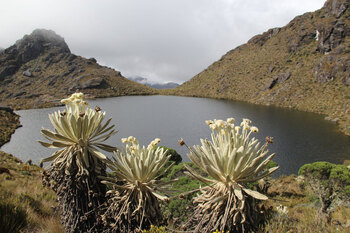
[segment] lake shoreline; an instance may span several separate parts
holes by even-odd
[[[280,103],[268,104],[259,103],[252,101],[248,101],[237,99],[227,98],[221,97],[217,97],[201,95],[174,94],[172,90],[161,90],[161,94],[159,95],[176,96],[192,97],[201,98],[206,98],[222,100],[230,100],[245,103],[247,103],[259,106],[272,106],[283,109],[289,109],[294,111],[309,112],[314,113],[320,115],[324,117],[324,120],[332,122],[337,125],[338,130],[342,133],[350,138],[350,128],[349,119],[347,121],[345,120],[341,120],[341,118],[345,118],[347,116],[333,115],[331,118],[331,114],[324,111],[318,111],[320,110],[313,111],[313,109],[300,109],[295,106],[286,106]]]
[[[236,99],[217,97],[198,95],[174,94],[172,89],[164,89],[162,90],[158,90],[154,94],[144,95],[143,94],[139,95],[127,95],[130,96],[170,96],[187,97],[204,98],[222,100],[226,100],[244,103],[252,104],[258,106],[271,106],[283,109],[287,109],[295,111],[305,112],[309,112],[317,114],[322,116],[325,121],[329,121],[336,125],[338,130],[342,133],[350,138],[350,125],[346,120],[342,120],[343,116],[334,115],[331,117],[329,113],[324,112],[320,111],[314,111],[311,109],[299,109],[296,107],[289,106],[285,106],[281,104],[267,104],[257,103],[253,101],[247,101]],[[13,107],[13,111],[14,110],[40,109],[45,108],[57,107],[64,106],[57,100],[53,102],[46,102],[41,105],[34,105],[30,102],[22,105],[17,105]],[[102,96],[95,96],[87,95],[86,98],[87,100],[100,99],[110,98],[117,97],[125,97],[125,95],[106,96],[100,95]]]
[[[304,144],[304,141],[300,141],[300,135],[298,138],[287,136],[283,133],[295,129],[295,134],[298,135],[305,129],[309,132],[319,125],[323,128],[323,118],[316,115],[307,113],[304,116],[303,111],[288,110],[284,108],[280,108],[272,106],[265,108],[264,106],[252,104],[241,101],[235,101],[229,100],[225,101],[217,100],[213,98],[204,98],[205,100],[201,100],[202,98],[193,98],[188,99],[181,96],[173,101],[171,96],[164,96],[160,95],[156,96],[153,95],[144,97],[140,96],[134,96],[129,98],[125,96],[121,99],[117,98],[113,98],[109,100],[106,98],[89,98],[90,100],[94,99],[90,104],[100,106],[103,110],[107,110],[107,116],[115,119],[114,125],[117,123],[119,132],[117,136],[125,137],[130,135],[137,136],[138,132],[141,132],[142,136],[146,134],[161,138],[165,146],[173,148],[183,155],[184,160],[188,162],[186,155],[189,152],[181,148],[177,148],[177,137],[182,137],[186,140],[193,138],[194,139],[187,142],[191,145],[198,145],[197,139],[207,137],[207,128],[203,122],[206,120],[214,118],[230,117],[234,116],[238,121],[240,117],[247,117],[252,120],[259,128],[261,132],[257,135],[260,141],[264,141],[265,136],[272,136],[277,139],[270,149],[271,151],[275,152],[279,155],[276,162],[281,165],[281,169],[276,176],[293,174],[297,174],[299,168],[306,163],[311,163],[315,161],[326,161],[338,164],[342,164],[347,157],[346,155],[344,158],[344,151],[347,156],[348,149],[344,150],[336,159],[328,159],[321,155],[319,157],[315,156],[313,151],[306,148],[306,150],[300,149],[296,150],[290,147],[288,140],[295,144],[294,145],[299,147],[300,143]],[[27,141],[34,135],[30,132],[39,132],[33,137],[38,139],[41,137],[40,132],[37,130],[44,126],[46,128],[50,126],[49,120],[46,122],[47,114],[54,110],[42,108],[39,112],[32,110],[16,113],[20,115],[24,114],[24,120],[21,120],[24,127],[21,130],[19,135],[23,135],[24,136],[15,136],[10,143],[3,147],[3,150],[14,155],[18,156],[25,161],[31,159],[35,162],[38,160],[33,152],[29,153],[31,150],[26,153],[23,149],[17,150],[24,146],[20,145],[18,148],[16,145],[22,144],[23,140]],[[154,105],[159,109],[165,109],[169,107],[167,114],[175,115],[182,111],[179,121],[175,119],[171,121],[173,126],[175,121],[178,129],[178,124],[182,125],[183,121],[191,122],[190,126],[191,130],[189,131],[180,130],[168,135],[166,130],[170,130],[168,123],[162,126],[165,130],[156,131],[153,127],[145,126],[142,122],[146,119],[153,121],[156,118],[149,119],[147,118],[149,114],[145,112],[144,119],[137,119],[125,118],[124,114],[120,115],[120,110],[128,114],[138,115],[137,111],[130,113],[126,110],[130,108],[135,109],[135,103],[143,103],[142,106],[151,102]],[[325,122],[325,128],[330,128],[331,132],[325,131],[326,132],[320,131],[315,135],[308,138],[316,138],[309,142],[314,147],[322,149],[327,141],[318,139],[317,140],[317,135],[325,135],[334,135],[330,138],[336,138],[340,137],[338,141],[334,142],[334,145],[342,145],[339,148],[349,148],[343,144],[347,142],[347,137],[343,137],[340,133],[333,134],[333,132],[337,132],[337,129],[330,123]],[[203,116],[195,119],[185,117],[188,112],[188,107],[192,108],[193,104],[195,104],[197,110],[195,112]],[[298,162],[285,163],[290,160],[291,156],[296,158],[303,154],[308,155],[309,159],[305,161],[302,159]],[[130,128],[130,127],[128,122],[138,122],[138,129]],[[161,122],[164,117],[163,113],[153,110],[151,115],[158,113]],[[40,145],[39,148],[34,149],[37,155],[40,149],[41,157],[45,155],[48,151],[42,152]],[[123,103],[123,105],[116,105],[110,109],[109,104],[114,102]],[[114,144],[120,142],[119,138],[115,138],[110,143]],[[284,126],[283,122],[287,122],[287,125],[296,124],[295,127]],[[140,141],[144,144],[149,142],[147,138]],[[31,119],[38,119],[34,115],[41,116],[40,120],[34,120],[34,123]],[[302,126],[307,118],[307,125],[300,127],[299,128],[300,122]],[[255,117],[255,111],[259,112],[259,117]],[[201,110],[204,105],[208,110],[203,111]],[[224,110],[224,113],[220,109],[223,107],[230,110]],[[276,122],[278,126],[277,130],[270,127],[276,128],[274,126]],[[240,114],[239,113],[242,109],[247,112]],[[169,110],[173,108],[177,110],[174,112]],[[281,151],[280,149],[276,150],[276,148],[285,148]],[[115,113],[113,109],[119,109]],[[202,133],[198,135],[199,129]],[[210,111],[210,115],[205,113]],[[326,148],[324,153],[328,153]],[[25,136],[26,135],[32,135],[31,137]],[[159,128],[157,123],[155,127]],[[251,110],[250,112],[243,109]],[[178,106],[183,106],[180,108],[176,107]],[[193,110],[189,110],[192,114]],[[333,153],[337,153],[336,149]],[[26,133],[23,134],[23,129]],[[266,117],[266,113],[268,113],[267,118]],[[28,123],[30,127],[28,129]],[[191,132],[197,132],[194,134]]]

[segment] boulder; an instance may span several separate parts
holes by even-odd
[[[26,70],[22,73],[23,75],[28,77],[32,77],[32,74],[28,68],[27,70]]]
[[[81,84],[81,88],[84,89],[95,88],[99,88],[103,83],[104,85],[105,81],[103,78],[99,78],[99,77],[97,78],[93,78],[88,80]]]
[[[98,62],[97,61],[96,59],[92,57],[93,58],[89,58],[88,60],[94,63]]]
[[[264,87],[264,90],[271,89],[277,84],[283,83],[289,79],[291,75],[291,74],[290,70],[285,71],[287,72],[281,73],[273,77],[268,83],[266,87],[265,89]]]

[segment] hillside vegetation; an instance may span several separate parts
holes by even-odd
[[[230,51],[203,71],[171,92],[171,94],[191,96],[232,99],[245,101],[257,104],[272,105],[325,114],[332,120],[338,122],[345,133],[350,134],[350,11],[349,0],[328,0],[320,10],[312,13],[306,13],[297,17],[284,27],[271,29],[261,35],[257,35],[244,44]]]
[[[129,80],[122,76],[120,72],[108,67],[102,66],[97,63],[96,59],[92,58],[88,59],[72,54],[64,39],[51,30],[37,29],[31,35],[26,35],[12,46],[0,52],[0,106],[8,106],[15,109],[24,108],[37,108],[51,106],[55,104],[62,98],[79,90],[83,91],[92,98],[97,97],[105,97],[131,95],[147,95],[155,93],[153,89],[144,85]]]
[[[5,143],[9,141],[10,141],[11,136],[15,131],[16,128],[20,127],[20,125],[19,116],[12,111],[12,109],[6,108],[0,108],[0,147]]]

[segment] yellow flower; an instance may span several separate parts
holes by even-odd
[[[63,104],[67,104],[71,101],[68,99],[62,99],[61,102]]]
[[[225,126],[225,122],[222,120],[218,120],[215,122],[218,127],[220,127],[220,128]]]
[[[159,138],[156,138],[154,141],[156,145],[161,141]]]
[[[208,120],[204,122],[208,125],[210,125],[214,123],[212,120]]]
[[[259,131],[257,127],[253,126],[250,128],[251,131],[255,133]]]
[[[136,138],[135,140],[135,137],[131,136],[128,137],[128,142],[133,143],[131,142],[135,142]]]
[[[208,126],[213,130],[214,130],[218,127],[217,126],[216,124],[212,124]]]
[[[121,141],[123,143],[127,143],[128,141],[128,139],[126,138],[122,138]]]
[[[81,93],[74,93],[76,94],[76,98],[82,99],[84,95],[82,94],[84,93],[79,92]]]
[[[235,121],[235,119],[233,118],[227,118],[227,123],[233,124]]]

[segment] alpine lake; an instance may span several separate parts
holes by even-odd
[[[136,137],[141,144],[146,146],[155,138],[161,138],[160,146],[166,146],[174,149],[180,154],[185,162],[189,160],[187,156],[188,151],[186,147],[178,146],[178,140],[183,138],[188,146],[199,145],[201,137],[210,139],[211,129],[205,124],[205,120],[221,119],[225,120],[230,117],[236,118],[235,124],[239,125],[243,117],[252,120],[252,125],[258,127],[259,132],[252,135],[264,143],[266,136],[273,137],[273,143],[268,146],[270,153],[277,153],[273,160],[279,164],[280,168],[275,175],[298,173],[299,168],[306,163],[310,163],[318,161],[326,161],[334,163],[342,163],[346,159],[350,159],[350,138],[340,133],[334,123],[324,120],[324,116],[316,114],[268,106],[261,106],[236,101],[201,98],[166,96],[128,96],[111,98],[88,100],[90,107],[99,106],[106,114],[105,122],[110,117],[118,133],[109,139],[105,144],[115,145],[119,148],[122,148],[121,138],[132,136]],[[47,115],[59,109],[63,110],[66,107],[56,107],[56,108],[21,110],[15,112],[21,116],[20,120],[23,127],[17,129],[13,135],[10,142],[2,146],[1,150],[14,155],[25,162],[30,159],[36,163],[52,154],[55,150],[44,148],[36,140],[46,141],[40,133],[41,128],[53,129]],[[109,156],[113,156],[112,153],[105,153]]]

